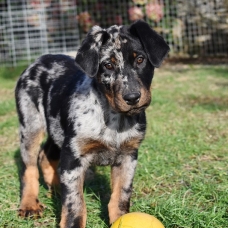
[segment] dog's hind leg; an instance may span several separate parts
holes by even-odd
[[[60,183],[60,182],[57,170],[59,162],[60,156],[60,150],[57,145],[55,145],[53,141],[49,136],[46,142],[43,147],[43,149],[40,154],[39,157],[39,163],[42,170],[44,179],[49,189],[50,191],[51,189],[51,187],[58,187]]]
[[[42,204],[38,201],[39,185],[39,173],[37,165],[38,157],[40,150],[40,145],[44,137],[45,130],[45,126],[44,115],[41,107],[34,103],[33,97],[21,86],[19,81],[16,91],[16,102],[20,125],[19,131],[20,137],[20,149],[23,167],[22,171],[21,180],[21,200],[19,210],[19,216],[26,217],[32,216],[36,218],[41,216],[43,208]],[[33,92],[34,90],[37,88],[33,88]]]
[[[31,132],[27,136],[21,132],[21,138],[24,138],[21,144],[21,155],[23,163],[23,169],[21,179],[21,201],[19,211],[19,215],[23,217],[36,216],[34,217],[41,216],[43,207],[39,202],[38,198],[39,188],[39,173],[37,165],[37,161],[40,148],[40,144],[43,138],[43,130],[37,130],[37,132]]]

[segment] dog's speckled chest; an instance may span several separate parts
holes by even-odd
[[[130,116],[128,117],[122,114],[114,112],[110,107],[105,105],[105,101],[100,97],[98,92],[93,87],[91,78],[86,77],[80,84],[75,84],[74,92],[69,98],[69,110],[67,119],[69,123],[68,129],[74,134],[71,139],[71,144],[73,144],[75,149],[75,157],[87,154],[91,154],[91,162],[101,165],[106,165],[114,163],[118,156],[127,151],[124,147],[129,147],[131,143],[133,148],[143,139],[145,132],[139,129],[145,128],[145,122],[143,113],[138,116]],[[60,112],[54,117],[49,114],[49,133],[57,145],[61,148],[64,142],[65,134],[64,130],[61,125],[61,115]],[[51,99],[49,96],[49,108],[50,106]],[[141,123],[139,120],[141,117]]]

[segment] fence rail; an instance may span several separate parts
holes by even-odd
[[[171,47],[170,58],[178,56],[181,57],[217,57],[222,56],[228,57],[228,0],[125,0],[37,0],[1,0],[0,5],[0,61],[1,65],[16,65],[24,63],[29,63],[41,54],[50,53],[65,53],[76,51],[79,46],[81,40],[93,25],[97,24],[103,27],[107,27],[113,24],[129,24],[138,19],[144,19],[159,33],[165,38]]]

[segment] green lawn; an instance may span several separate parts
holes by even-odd
[[[223,66],[181,65],[165,65],[160,69],[156,70],[152,88],[153,100],[147,111],[148,126],[146,138],[140,148],[138,166],[134,181],[134,190],[131,202],[131,211],[139,211],[152,214],[162,221],[166,228],[209,228],[213,227],[220,228],[228,227],[228,67]],[[41,178],[40,199],[46,206],[43,218],[36,220],[24,220],[17,217],[17,210],[19,203],[19,181],[18,174],[20,170],[20,160],[17,121],[14,99],[14,88],[17,77],[23,69],[14,69],[0,68],[0,227],[13,227],[17,228],[36,227],[58,227],[60,216],[60,201],[58,195],[48,196],[46,187]],[[85,185],[85,195],[88,213],[87,228],[107,228],[107,203],[109,199],[109,167],[96,167],[95,180],[88,181]]]

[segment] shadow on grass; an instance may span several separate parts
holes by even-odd
[[[217,86],[225,88],[227,87],[228,89],[228,82],[219,83],[221,82],[217,83],[215,83]]]
[[[21,180],[20,176],[21,177],[22,170],[23,170],[21,157],[20,154],[20,149],[17,149],[14,153],[14,160],[17,167],[18,179],[20,183],[20,198],[21,196],[21,181],[19,180]]]
[[[110,187],[110,183],[108,178],[104,175],[97,172],[96,171],[96,167],[93,167],[88,170],[84,187],[85,192],[91,195],[95,198],[95,200],[99,199],[100,201],[100,215],[99,213],[100,218],[104,221],[107,226],[109,226],[108,208],[107,206],[110,199],[110,191],[111,193]]]
[[[100,218],[104,221],[107,226],[108,224],[109,226],[107,205],[110,197],[110,193],[109,195],[110,190],[109,181],[105,175],[100,175],[102,174],[96,173],[96,168],[92,168],[89,172],[91,173],[92,171],[92,178],[88,176],[88,180],[85,181],[84,190],[87,194],[93,195],[95,197],[100,199]],[[59,227],[60,220],[61,214],[61,201],[59,192],[54,190],[52,194],[49,194],[48,189],[44,181],[41,170],[40,173],[40,179],[39,177],[40,186],[44,187],[47,191],[46,195],[51,197],[51,206],[54,213],[57,219],[56,220],[56,227]],[[20,189],[17,190],[20,191],[20,198],[22,192],[21,177],[23,170],[22,160],[20,155],[20,151],[18,148],[14,153],[14,160],[17,167],[18,177],[18,179],[20,183]]]

